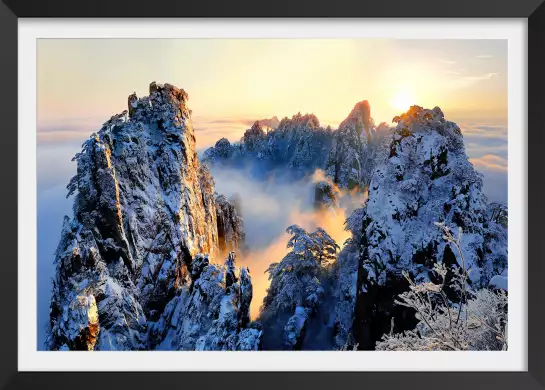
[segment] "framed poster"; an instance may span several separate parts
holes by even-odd
[[[526,145],[541,145],[535,130],[529,143],[530,125],[541,104],[541,4],[516,5],[476,2],[468,15],[424,1],[410,5],[393,3],[327,5],[245,5],[156,3],[152,5],[50,4],[6,1],[4,81],[7,88],[2,106],[7,130],[4,141],[6,165],[18,170],[6,169],[5,216],[14,222],[17,203],[17,229],[6,223],[4,238],[18,263],[5,261],[5,313],[18,311],[18,321],[5,321],[6,379],[14,386],[72,386],[67,383],[148,386],[157,382],[215,383],[227,375],[236,383],[256,377],[319,385],[362,383],[421,385],[436,377],[447,386],[483,386],[480,381],[500,387],[541,386],[539,347],[540,314],[536,302],[540,267],[527,239],[538,234],[539,206],[532,209],[535,229],[527,229],[528,194],[541,199],[540,180],[525,181],[532,165]],[[71,19],[102,16],[121,17],[183,17],[179,19]]]

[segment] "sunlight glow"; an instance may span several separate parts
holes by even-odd
[[[211,146],[221,137],[237,142],[254,120],[276,116],[280,119],[299,113],[314,113],[322,125],[336,127],[345,119],[357,102],[368,100],[371,106],[371,115],[377,123],[386,122],[406,111],[414,104],[428,108],[438,106],[451,117],[453,112],[481,116],[484,109],[491,118],[504,117],[507,107],[507,81],[506,42],[486,40],[454,41],[365,39],[121,39],[49,39],[40,41],[37,46],[37,117],[40,142],[82,141],[102,126],[104,119],[127,108],[127,96],[134,91],[140,97],[149,94],[149,82],[170,83],[186,90],[199,134],[197,141],[200,149]],[[492,53],[493,58],[485,60],[475,58],[475,53]],[[342,61],[335,55],[321,55],[321,53],[342,53]],[[384,60],[368,61],[370,56]],[[385,60],[397,57],[403,61]],[[69,59],[62,53],[71,53]],[[275,61],[276,57],[288,60]],[[156,65],[159,57],[161,66]]]
[[[399,91],[390,102],[391,106],[398,110],[405,112],[413,105],[416,104],[412,94],[410,92],[406,91]]]

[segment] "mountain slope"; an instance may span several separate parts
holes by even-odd
[[[228,225],[237,218],[222,220],[222,232],[230,231],[229,236],[218,237],[217,217],[218,208],[214,194],[214,183],[207,169],[199,163],[195,149],[195,137],[187,104],[188,97],[185,91],[168,84],[162,85],[151,83],[149,97],[138,99],[134,93],[128,100],[128,110],[111,118],[100,131],[84,143],[81,152],[76,155],[77,173],[68,185],[69,195],[75,193],[73,220],[66,217],[55,260],[57,268],[51,305],[51,330],[48,342],[51,349],[138,349],[146,346],[147,323],[158,320],[167,303],[192,284],[191,272],[193,260],[197,254],[208,254],[213,260],[219,253],[219,242],[242,236],[241,224]]]
[[[410,287],[400,273],[406,269],[416,281],[434,280],[432,269],[435,262],[443,262],[447,267],[462,266],[462,260],[456,256],[446,241],[442,239],[442,232],[433,222],[442,222],[454,231],[463,230],[462,249],[466,267],[470,269],[470,283],[477,287],[486,287],[492,276],[504,272],[507,267],[507,231],[487,216],[487,200],[482,191],[482,179],[468,160],[465,150],[461,130],[455,123],[447,121],[439,107],[429,110],[414,106],[407,112],[394,120],[398,122],[391,141],[388,158],[374,170],[369,189],[369,196],[365,206],[357,217],[361,228],[360,246],[361,250],[358,276],[354,328],[356,339],[361,348],[373,348],[375,340],[389,331],[391,316],[395,318],[396,325],[402,330],[414,327],[414,314],[392,303],[395,297]],[[457,299],[454,291],[450,298]],[[497,233],[503,229],[505,234]]]

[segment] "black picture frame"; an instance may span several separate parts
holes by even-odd
[[[161,387],[212,388],[216,386],[238,388],[282,386],[288,388],[344,388],[369,387],[414,389],[438,387],[442,389],[545,389],[545,317],[541,299],[544,295],[545,287],[541,279],[545,273],[540,222],[545,220],[545,206],[541,205],[545,197],[541,151],[545,144],[545,131],[540,129],[542,112],[545,106],[545,5],[542,0],[461,0],[440,2],[436,0],[384,0],[380,1],[340,0],[333,2],[325,0],[301,1],[279,0],[263,2],[244,0],[235,3],[218,0],[187,1],[165,0],[144,1],[140,0],[100,0],[84,1],[62,0],[3,0],[0,4],[0,85],[2,89],[0,96],[0,158],[2,191],[0,191],[0,245],[2,257],[0,268],[0,386],[6,389],[46,388],[65,389],[93,389],[116,388],[147,389]],[[17,162],[18,148],[17,135],[17,57],[18,21],[20,17],[287,17],[345,17],[358,18],[381,17],[466,17],[523,18],[528,20],[528,107],[527,172],[532,181],[527,180],[527,207],[533,204],[527,220],[528,274],[528,371],[524,372],[330,372],[294,372],[286,373],[264,372],[248,372],[114,373],[37,373],[17,371],[17,341],[18,337],[17,312],[17,205],[18,199]]]

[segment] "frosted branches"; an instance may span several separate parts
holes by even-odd
[[[467,286],[468,275],[461,245],[462,230],[460,227],[456,237],[445,224],[435,223],[444,232],[443,238],[457,249],[461,266],[448,269],[441,263],[435,263],[433,271],[439,281],[435,283],[429,282],[415,283],[406,270],[402,273],[409,283],[410,290],[400,295],[396,304],[414,309],[419,323],[415,330],[397,334],[386,334],[376,346],[376,350],[507,350],[507,295],[503,292],[494,292],[485,289],[474,292]],[[454,303],[450,301],[445,291],[447,286],[460,294],[458,302]]]

